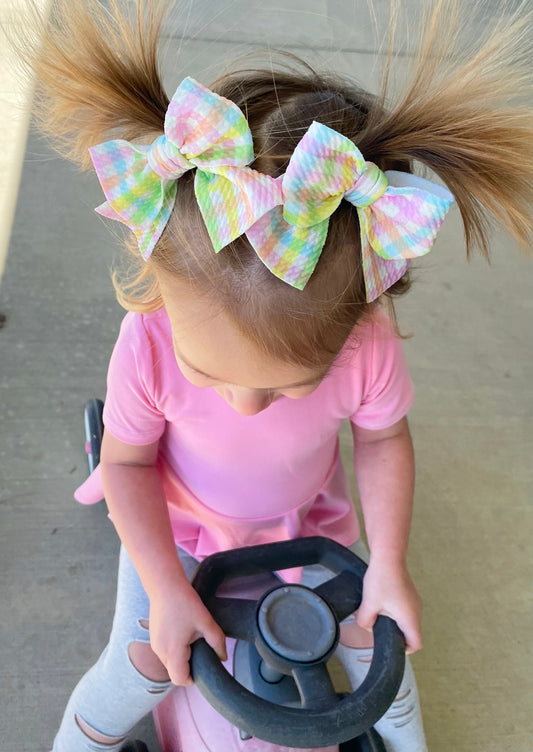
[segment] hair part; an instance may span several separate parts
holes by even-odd
[[[454,194],[462,216],[467,254],[476,249],[489,256],[489,226],[495,222],[504,226],[523,247],[529,246],[532,226],[532,122],[528,96],[531,92],[531,15],[522,4],[516,12],[500,14],[483,37],[469,40],[463,35],[459,0],[433,0],[419,24],[420,34],[404,82],[393,86],[394,74],[408,62],[399,63],[394,53],[400,3],[391,0],[389,47],[380,94],[370,94],[343,77],[320,74],[295,56],[279,53],[276,68],[236,67],[213,82],[210,88],[239,105],[248,120],[254,141],[255,169],[274,177],[283,174],[294,148],[314,119],[351,138],[368,160],[385,169],[411,170],[414,162],[436,173]],[[192,171],[177,181],[177,198],[172,216],[148,263],[142,261],[134,238],[126,242],[130,252],[127,274],[115,272],[113,278],[119,302],[129,310],[147,312],[163,306],[157,278],[170,274],[192,282],[200,294],[220,303],[243,333],[271,356],[308,367],[322,367],[333,361],[356,324],[373,311],[375,305],[367,303],[361,261],[358,218],[355,208],[344,201],[331,217],[327,239],[317,267],[303,291],[296,290],[270,274],[243,235],[215,255],[194,196]],[[87,148],[111,137],[149,143],[162,132],[168,103],[158,66],[158,46],[166,3],[137,0],[133,17],[121,8],[120,0],[110,0],[108,10],[96,0],[55,0],[40,48],[34,42],[30,63],[38,78],[38,124],[60,151],[86,169],[90,164]],[[408,274],[381,297],[390,302],[409,288]]]

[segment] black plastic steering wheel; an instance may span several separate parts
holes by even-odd
[[[405,662],[405,646],[402,634],[394,621],[384,616],[378,617],[374,627],[374,653],[368,674],[360,687],[350,694],[336,693],[325,665],[338,643],[340,622],[357,609],[362,599],[362,581],[367,565],[349,550],[329,539],[321,537],[309,537],[294,540],[230,550],[209,556],[199,566],[192,583],[210,612],[228,637],[252,642],[263,659],[273,670],[294,677],[303,707],[286,707],[258,697],[235,680],[218,659],[213,649],[201,638],[191,646],[191,672],[196,685],[213,707],[236,727],[262,740],[291,747],[319,747],[342,743],[361,735],[379,720],[394,700],[402,680]],[[217,589],[227,580],[320,563],[335,573],[331,579],[312,589],[300,585],[280,584],[257,601],[216,596]]]

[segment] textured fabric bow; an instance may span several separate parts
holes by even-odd
[[[176,198],[176,180],[189,170],[195,168],[195,194],[216,253],[241,234],[263,214],[281,201],[281,186],[272,178],[246,167],[254,158],[252,136],[247,122],[241,110],[232,102],[216,94],[189,77],[181,83],[171,101],[165,117],[164,132],[151,146],[133,144],[124,140],[114,140],[102,143],[89,150],[97,174],[107,200],[95,210],[106,217],[123,222],[136,234],[142,256],[146,259],[150,256],[169,219]]]
[[[283,207],[276,207],[258,221],[246,234],[265,263],[274,273],[300,289],[304,287],[317,262],[326,238],[330,217],[343,198],[356,206],[359,219],[362,261],[368,302],[374,300],[406,273],[411,258],[422,256],[430,251],[442,222],[454,199],[447,189],[437,184],[410,174],[396,171],[383,172],[374,164],[366,161],[352,141],[325,125],[314,121],[296,147],[282,181]]]
[[[216,253],[244,232],[266,266],[279,278],[302,290],[316,266],[326,238],[330,216],[344,197],[357,207],[361,229],[362,260],[368,301],[372,301],[404,274],[411,258],[428,253],[453,197],[445,188],[406,173],[382,172],[375,164],[367,163],[350,139],[315,121],[296,147],[285,175],[275,179],[246,167],[254,158],[251,133],[244,115],[236,105],[205,88],[190,78],[186,78],[177,89],[166,114],[164,132],[151,146],[134,145],[124,140],[110,141],[91,148],[90,153],[107,200],[97,211],[107,217],[122,221],[136,234],[143,257],[148,258],[168,222],[175,200],[177,179],[188,170],[195,168],[195,195]]]

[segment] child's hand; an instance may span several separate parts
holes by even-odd
[[[378,561],[369,564],[363,583],[363,599],[357,614],[357,624],[364,629],[371,630],[378,615],[383,614],[390,617],[396,621],[405,638],[407,655],[422,649],[421,619],[422,613],[422,604],[419,596],[405,566],[392,565]]]
[[[163,591],[150,599],[150,640],[152,649],[166,667],[172,682],[176,685],[188,686],[193,683],[190,673],[189,661],[191,653],[190,644],[202,636],[215,651],[221,660],[226,660],[227,656],[224,632],[216,623],[196,592],[188,582],[183,582],[179,587]]]

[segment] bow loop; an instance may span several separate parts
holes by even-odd
[[[180,85],[171,100],[165,117],[165,136],[176,145],[183,156],[195,166],[215,172],[218,166],[245,166],[254,160],[252,135],[245,117],[237,105],[206,88],[188,76]]]
[[[287,223],[300,227],[309,227],[327,219],[337,208],[345,193],[363,173],[365,169],[365,160],[355,145],[347,138],[330,128],[314,121],[295,148],[283,180],[284,203],[283,216]]]
[[[386,175],[389,184],[383,195],[370,206],[357,208],[360,224],[361,249],[368,302],[374,300],[405,274],[411,259],[427,254],[431,249],[444,218],[454,200],[452,194],[445,188],[433,182],[408,173],[387,170]]]

